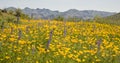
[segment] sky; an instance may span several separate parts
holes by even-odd
[[[119,8],[120,4],[120,0],[0,0],[0,7],[1,9],[9,7],[23,8],[22,9],[26,7],[33,8],[35,9],[38,8],[42,9],[43,8],[54,10],[57,10],[63,12],[61,11],[66,11],[70,9],[85,10],[94,10],[103,11],[116,12],[120,12],[120,6]]]

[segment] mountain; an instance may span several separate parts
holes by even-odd
[[[58,16],[59,12],[60,11],[52,11],[48,9],[43,8],[45,9],[38,9],[40,8],[35,9],[31,9],[27,7],[23,9],[23,11],[24,13],[29,15],[29,16],[33,15],[33,18],[39,19],[37,18],[48,19],[53,18],[57,16]]]
[[[90,10],[86,10],[80,11],[75,9],[71,9],[65,12],[63,12],[63,16],[66,17],[71,16],[69,17],[74,17],[75,16],[79,18],[86,19],[92,19],[96,16],[104,17],[116,14],[114,13],[101,11]]]
[[[14,7],[7,7],[9,8],[4,8],[9,11],[10,10],[15,11],[17,9]]]
[[[92,10],[86,10],[80,11],[75,9],[71,9],[67,11],[64,12],[54,11],[47,9],[43,8],[43,9],[36,8],[38,9],[32,9],[27,7],[23,9],[22,8],[23,13],[24,13],[30,16],[33,16],[33,18],[38,19],[40,18],[45,19],[52,19],[59,16],[66,17],[64,18],[75,17],[85,19],[92,19],[96,16],[105,17],[110,16],[115,14],[117,13],[111,12],[98,11]],[[15,8],[14,7],[10,7],[6,9],[14,9],[15,11]]]

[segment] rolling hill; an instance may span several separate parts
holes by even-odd
[[[118,13],[116,14],[102,18],[97,19],[97,22],[102,23],[113,24],[120,25],[120,13]]]

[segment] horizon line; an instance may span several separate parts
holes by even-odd
[[[12,7],[15,8],[25,9],[25,8],[36,9],[48,9],[52,11],[65,12],[69,10],[74,9],[80,11],[97,11],[106,12],[119,13],[120,13],[120,10],[119,12],[115,11],[106,11],[102,10],[90,9],[85,9],[83,10],[82,8],[82,10],[74,8],[73,8],[66,10],[62,11],[53,9],[45,8],[40,8],[36,7],[36,8],[27,7],[23,7],[23,8],[10,6],[8,7],[0,8],[0,9],[4,9]]]

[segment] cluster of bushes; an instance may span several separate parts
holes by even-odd
[[[29,16],[23,13],[22,13],[21,9],[12,10],[0,9],[0,22],[6,22],[10,23],[8,22],[19,23],[20,22],[20,18],[23,19],[29,19]]]
[[[83,19],[76,17],[72,17],[64,18],[63,16],[59,16],[55,18],[52,19],[58,21],[62,21],[66,20],[67,21],[81,21]]]
[[[1,31],[5,29],[4,28],[8,27],[4,25],[6,24],[4,23],[12,23],[17,24],[21,22],[20,19],[20,18],[23,19],[28,19],[29,18],[28,15],[27,15],[23,13],[22,13],[21,9],[17,9],[13,11],[13,10],[0,9],[0,25]]]
[[[119,16],[115,15],[111,16],[110,16],[102,18],[97,18],[95,21],[99,23],[110,24],[111,24],[114,25],[112,24],[116,25],[120,25],[120,17],[119,19],[120,15]]]

